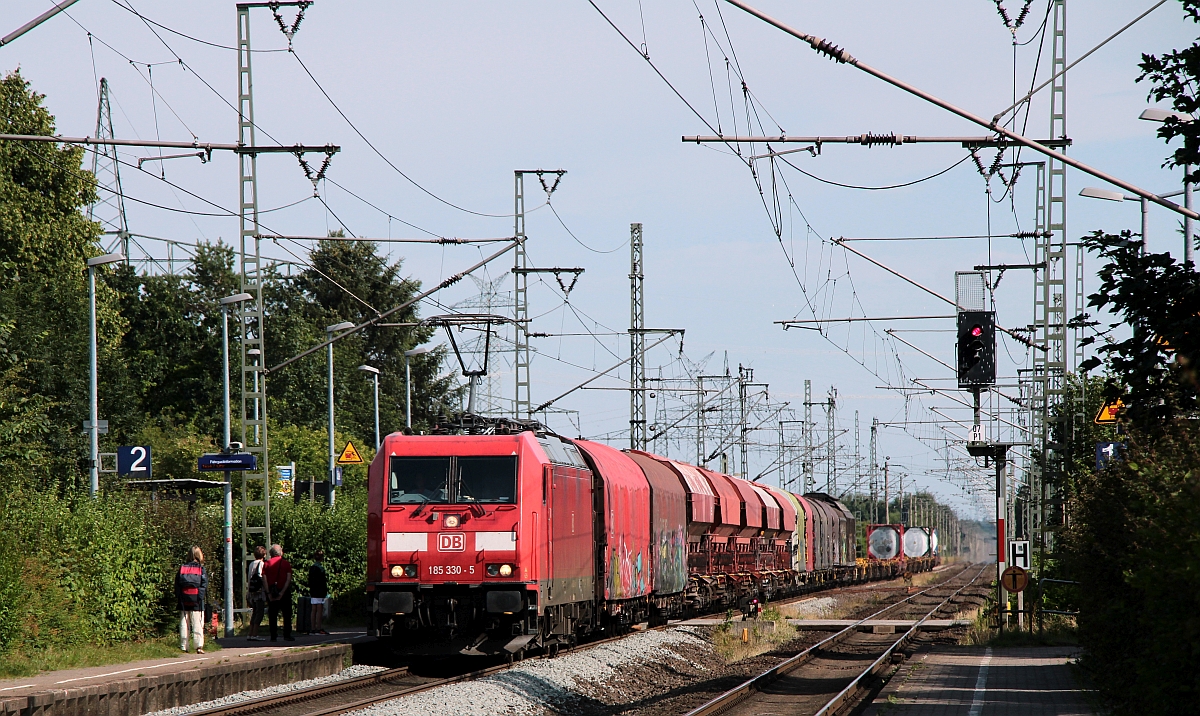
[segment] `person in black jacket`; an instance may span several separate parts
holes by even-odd
[[[188,639],[189,623],[197,654],[204,654],[204,633],[203,628],[204,606],[206,601],[207,575],[203,564],[204,556],[200,546],[193,546],[190,551],[190,561],[182,565],[176,575],[174,587],[180,613],[180,628],[181,650],[188,653]]]

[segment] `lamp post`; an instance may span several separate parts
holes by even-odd
[[[89,493],[92,498],[96,497],[99,487],[99,439],[97,342],[95,272],[95,267],[125,260],[125,256],[120,253],[110,253],[87,260],[89,296],[89,318],[90,418],[88,429],[90,440],[91,466],[90,470]]]
[[[1143,253],[1147,253],[1149,249],[1147,236],[1148,226],[1148,215],[1149,201],[1143,198],[1129,195],[1114,191],[1093,187],[1087,187],[1080,191],[1080,196],[1118,202],[1129,201],[1139,201],[1141,208],[1141,221],[1142,247]],[[1161,198],[1169,198],[1185,194],[1185,189],[1158,195]]]
[[[220,303],[222,314],[222,356],[223,378],[223,416],[224,416],[222,449],[227,451],[231,440],[230,413],[229,365],[228,316],[230,307],[253,298],[251,294],[242,292],[220,299]]]
[[[405,360],[406,388],[406,427],[411,429],[412,425],[411,396],[411,380],[410,359],[415,356],[426,354],[433,350],[432,347],[422,346],[404,352]]]
[[[1181,123],[1189,123],[1195,121],[1195,118],[1187,114],[1151,108],[1147,108],[1140,114],[1139,119],[1150,121],[1164,122],[1170,117]],[[1190,217],[1184,217],[1184,263],[1194,262],[1193,221]],[[1187,176],[1190,172],[1190,165],[1184,165],[1184,207],[1190,209],[1192,205],[1192,184],[1187,181]]]
[[[234,636],[233,617],[233,574],[232,527],[232,482],[230,470],[224,472],[224,569],[225,637]],[[222,315],[222,373],[223,395],[223,435],[222,452],[232,452],[230,407],[228,318],[230,307],[253,298],[251,294],[243,292],[220,299]],[[242,450],[239,443],[238,450]]]
[[[354,324],[350,322],[343,322],[325,327],[330,341],[328,347],[328,441],[329,455],[328,465],[329,487],[329,498],[330,508],[335,504],[336,458],[334,398],[334,354],[332,340],[335,333],[353,328]]]
[[[379,369],[369,365],[364,365],[357,366],[359,370],[371,374],[373,381],[374,403],[375,441],[376,451],[378,451],[381,445],[380,432],[379,407]]]
[[[1143,254],[1149,251],[1147,234],[1148,226],[1148,201],[1139,197],[1127,195],[1120,192],[1093,187],[1087,187],[1080,191],[1080,196],[1118,202],[1129,201],[1140,201],[1141,209],[1141,230]]]

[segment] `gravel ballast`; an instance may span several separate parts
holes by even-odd
[[[277,695],[301,689],[324,685],[352,678],[364,676],[385,670],[384,667],[356,665],[347,668],[337,674],[333,675],[278,685],[258,690],[242,692],[218,699],[149,713],[144,716],[179,716],[213,708],[221,707],[258,698]]]
[[[393,714],[421,714],[425,716],[487,716],[492,714],[594,713],[620,711],[619,704],[661,693],[665,678],[694,678],[709,672],[709,666],[700,662],[716,659],[707,641],[696,628],[678,627],[669,630],[634,633],[623,639],[592,647],[583,647],[551,659],[538,659],[519,664],[501,673],[475,681],[447,686],[382,703],[358,713],[364,716],[383,716]]]

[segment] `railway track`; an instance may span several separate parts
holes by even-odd
[[[687,716],[747,715],[762,713],[831,716],[847,712],[877,685],[877,678],[893,664],[893,660],[917,635],[925,623],[940,612],[954,606],[954,600],[989,571],[989,565],[983,565],[976,573],[969,566],[944,582],[913,594],[862,619],[687,713]],[[914,624],[902,633],[880,634],[860,631],[860,627],[873,619],[915,619]]]
[[[195,712],[190,716],[335,716],[367,708],[372,705],[444,686],[483,678],[509,669],[514,664],[504,664],[441,678],[413,674],[409,667],[400,667],[333,683],[235,703]],[[590,648],[624,638],[627,634],[621,634],[585,643],[576,648]],[[811,596],[806,594],[777,603],[785,604]],[[873,618],[897,605],[893,605],[867,618]],[[836,593],[846,588],[835,588],[825,591]],[[912,599],[931,590],[926,590],[907,598]],[[671,625],[663,625],[650,630],[666,629]]]
[[[332,715],[344,713],[395,697],[468,678],[478,678],[482,672],[446,679],[429,679],[412,674],[406,666],[333,683],[240,702],[195,712],[190,716],[230,716],[286,714]]]
[[[423,677],[412,673],[409,667],[400,667],[333,683],[245,701],[195,712],[188,716],[311,716],[335,716],[367,708],[375,704],[453,684],[479,679],[510,669],[521,661],[509,663],[442,678]],[[588,649],[625,638],[627,633],[584,643],[577,648]],[[663,625],[648,630],[663,630],[671,625]]]

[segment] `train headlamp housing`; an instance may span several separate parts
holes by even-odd
[[[418,574],[417,566],[412,564],[406,565],[392,565],[390,569],[390,575],[394,578],[415,578]]]
[[[456,514],[447,514],[444,518],[444,524],[445,528],[452,529],[459,527],[460,523],[460,516]]]
[[[505,563],[506,564],[490,564],[486,565],[486,572],[488,577],[509,577],[513,575],[514,570],[513,565]]]

